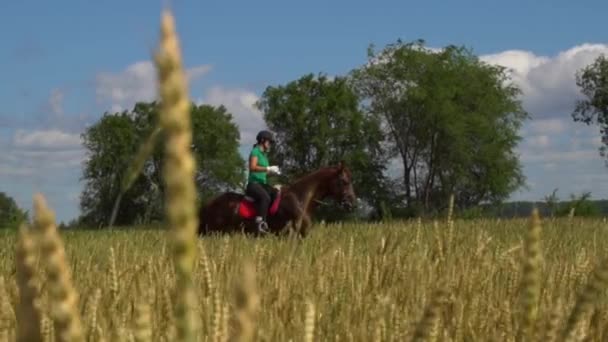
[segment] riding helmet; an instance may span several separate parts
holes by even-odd
[[[274,142],[274,138],[272,133],[266,130],[263,130],[259,132],[256,137],[257,142],[260,143],[264,140],[268,140],[269,141]]]

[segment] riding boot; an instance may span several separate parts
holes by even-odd
[[[268,233],[268,226],[261,216],[257,216],[255,220],[256,224],[257,224],[257,228],[260,233]]]

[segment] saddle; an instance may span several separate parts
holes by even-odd
[[[259,215],[258,214],[254,204],[255,199],[245,194],[239,204],[237,211],[240,217],[244,219],[252,219]],[[270,216],[274,215],[278,210],[281,199],[281,193],[279,190],[274,197],[272,201],[267,214]]]

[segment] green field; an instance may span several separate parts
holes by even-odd
[[[584,333],[594,341],[607,340],[608,306],[584,286],[595,268],[607,255],[608,226],[604,220],[543,220],[539,241],[541,254],[540,273],[530,272],[524,278],[525,241],[530,224],[528,220],[494,221],[455,221],[452,229],[446,222],[405,222],[388,224],[316,226],[307,239],[301,241],[284,238],[248,238],[241,236],[200,238],[195,276],[200,337],[202,341],[228,340],[236,327],[246,323],[255,329],[256,341],[300,341],[307,337],[317,341],[404,341],[420,335],[430,340],[433,334],[441,341],[504,341],[516,337],[525,316],[523,296],[522,279],[533,280],[523,289],[532,288],[536,278],[540,283],[540,302],[535,329],[539,338],[559,334],[567,328],[571,313],[575,311],[584,322],[575,332]],[[129,230],[99,231],[61,231],[68,261],[79,298],[79,307],[85,331],[91,340],[128,341],[149,331],[154,341],[173,340],[174,328],[171,293],[175,278],[165,230],[136,228]],[[5,283],[1,286],[0,335],[14,336],[17,289],[15,277],[16,232],[3,231],[0,236],[0,271]],[[41,266],[37,266],[42,296],[42,330],[50,335],[45,274]],[[255,267],[256,281],[241,282],[243,262],[251,262]],[[242,298],[260,299],[258,312],[237,305]],[[587,293],[587,304],[573,310],[579,293]],[[607,277],[603,275],[595,284],[602,295]]]

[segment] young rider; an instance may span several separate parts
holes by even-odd
[[[271,200],[271,195],[274,190],[268,183],[267,176],[268,173],[280,174],[279,166],[269,166],[267,155],[271,145],[274,141],[272,133],[263,129],[258,134],[256,138],[256,142],[250,154],[249,161],[249,175],[246,190],[246,194],[254,199],[254,204],[258,215],[255,219],[259,231],[264,233],[268,232],[268,227],[266,219]]]

